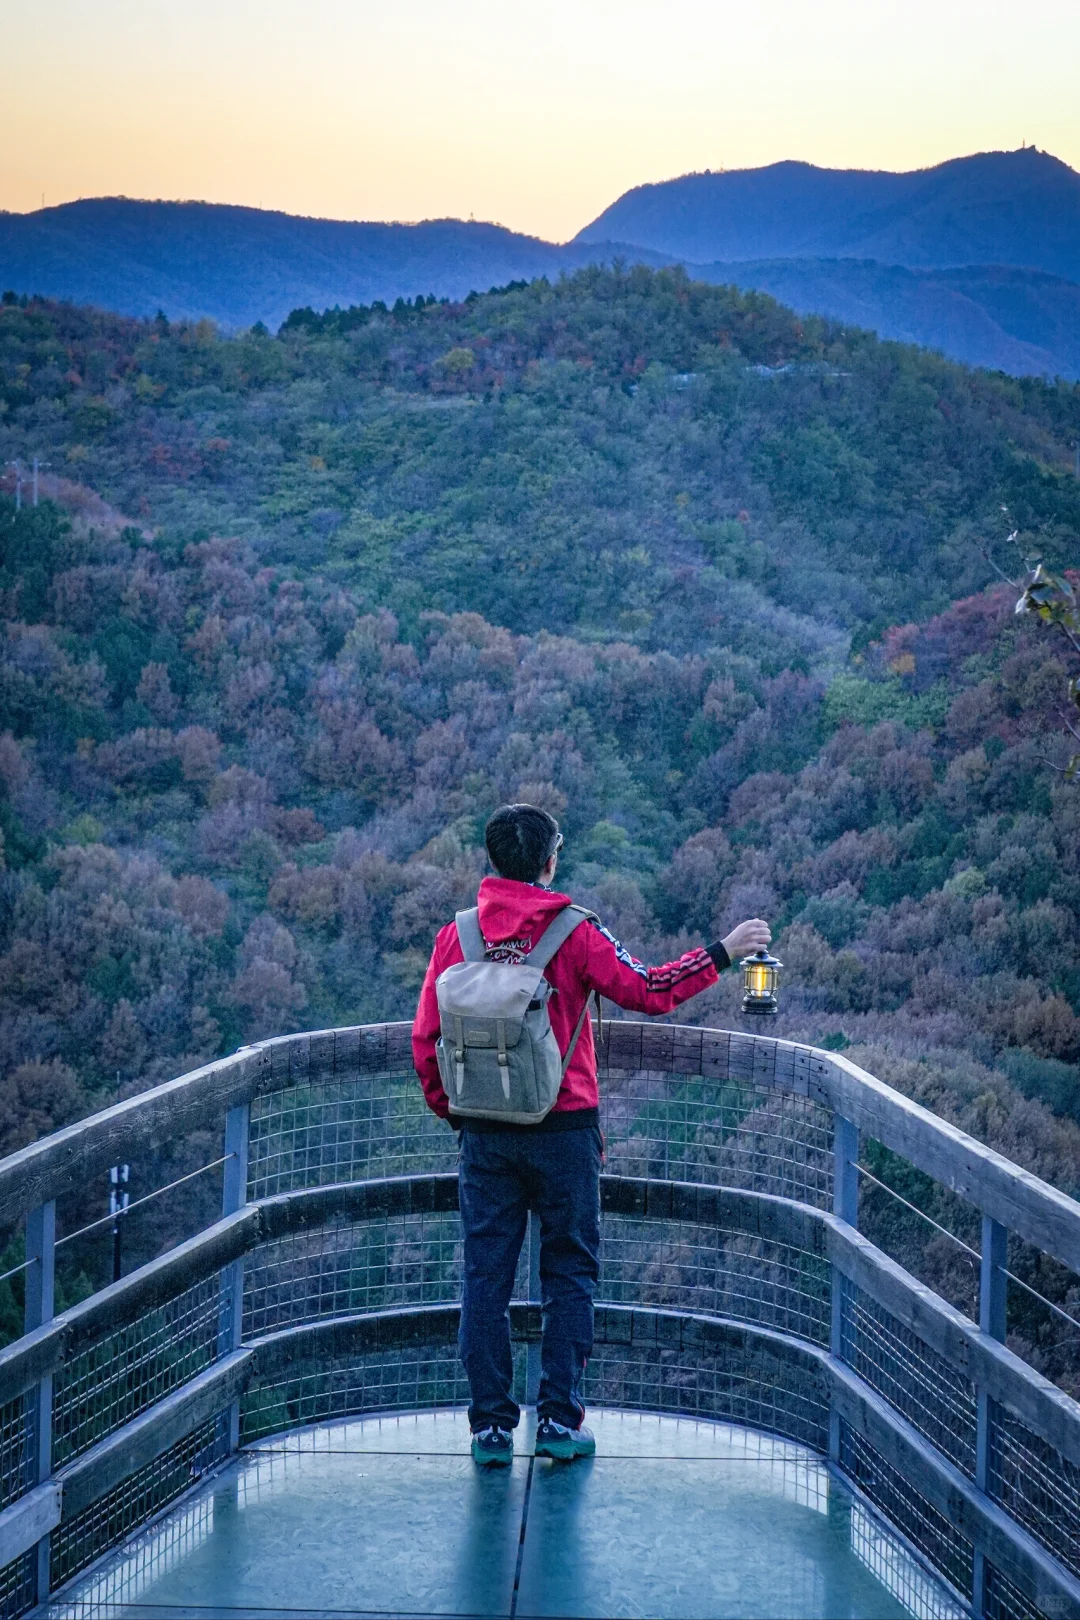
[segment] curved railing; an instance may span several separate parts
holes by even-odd
[[[762,1037],[677,1026],[614,1022],[603,1032],[601,1085],[607,1153],[597,1333],[586,1393],[592,1403],[732,1420],[783,1435],[822,1452],[978,1615],[1080,1617],[1080,1405],[1004,1345],[1007,1234],[1080,1273],[1080,1205],[834,1054]],[[0,1161],[0,1226],[26,1220],[26,1334],[0,1351],[0,1615],[19,1616],[146,1522],[244,1443],[281,1430],[350,1414],[462,1404],[468,1398],[455,1348],[460,1260],[454,1138],[425,1108],[411,1065],[408,1025],[391,1024],[269,1040],[104,1111]],[[223,1213],[185,1241],[59,1315],[52,1314],[57,1208],[117,1163],[152,1160],[166,1145],[224,1131],[212,1162],[223,1173]],[[872,1140],[982,1213],[978,1320],[972,1319],[909,1274],[858,1231],[860,1141]],[[535,1246],[529,1238],[512,1312],[522,1395],[535,1388],[539,1321]]]

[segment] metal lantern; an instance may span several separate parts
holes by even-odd
[[[742,959],[740,965],[743,972],[743,989],[742,1010],[744,1014],[771,1015],[778,1013],[778,1003],[776,993],[779,971],[784,965],[765,949],[761,950]]]

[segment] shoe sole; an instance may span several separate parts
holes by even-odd
[[[534,1453],[536,1457],[546,1457],[555,1461],[569,1463],[578,1459],[595,1455],[595,1447],[583,1448],[570,1441],[550,1441],[535,1444]]]
[[[486,1467],[509,1467],[512,1463],[512,1454],[488,1452],[480,1448],[472,1447],[472,1458],[478,1465]]]

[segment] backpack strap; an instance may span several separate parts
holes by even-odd
[[[538,943],[526,958],[528,965],[543,970],[574,931],[585,921],[599,921],[596,915],[585,908],[571,904],[565,907],[551,922]],[[587,995],[582,1011],[562,1061],[561,1072],[564,1077],[569,1066],[588,1015],[590,999]]]
[[[527,965],[542,970],[546,968],[558,950],[578,927],[587,920],[598,920],[593,913],[580,906],[569,904],[557,914],[548,926],[537,944],[525,959]]]
[[[458,912],[455,919],[459,942],[466,962],[484,962],[486,954],[486,946],[480,927],[478,917],[478,906]]]
[[[580,1017],[562,1061],[561,1072],[563,1078],[565,1076],[583,1028],[589,1009],[590,998],[587,997]]]

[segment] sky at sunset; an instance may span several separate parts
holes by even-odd
[[[472,0],[372,4],[362,0],[0,0],[4,65],[0,107],[0,208],[27,211],[88,195],[195,198],[348,219],[404,219],[471,215],[554,239],[566,239],[627,188],[693,170],[758,166],[792,156],[826,166],[911,169],[974,151],[1036,144],[1080,168],[1080,4],[1071,0],[818,0],[647,0],[550,0],[544,5]]]

